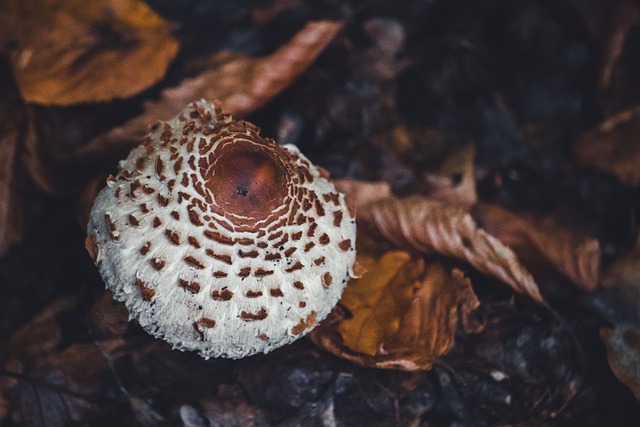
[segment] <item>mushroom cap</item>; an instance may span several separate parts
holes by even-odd
[[[326,178],[326,173],[312,165],[293,145],[279,146],[272,140],[260,136],[258,128],[248,122],[234,120],[217,105],[202,100],[190,104],[174,119],[154,125],[143,141],[120,165],[117,177],[111,177],[94,202],[88,227],[87,246],[107,287],[118,301],[124,301],[130,313],[148,333],[168,341],[176,349],[197,351],[201,356],[239,358],[261,352],[267,352],[304,336],[336,306],[353,270],[355,259],[355,220],[343,197]]]

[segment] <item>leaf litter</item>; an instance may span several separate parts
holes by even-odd
[[[488,22],[482,13],[450,13],[410,2],[411,15],[373,7],[374,13],[323,12],[302,1],[283,1],[255,9],[229,8],[249,18],[225,21],[274,29],[285,28],[294,36],[271,53],[216,52],[193,60],[195,74],[163,82],[170,63],[178,73],[188,70],[189,46],[180,40],[180,13],[166,20],[140,1],[99,1],[109,13],[97,15],[93,5],[84,16],[73,1],[42,3],[49,14],[36,11],[27,17],[36,31],[17,29],[14,11],[33,10],[33,2],[10,3],[12,13],[3,14],[0,45],[24,102],[48,105],[86,104],[85,123],[80,110],[27,106],[26,125],[2,109],[12,126],[2,139],[3,169],[0,173],[0,248],[8,248],[22,239],[23,202],[44,206],[39,192],[21,192],[24,169],[37,187],[65,205],[67,214],[82,218],[102,179],[140,138],[150,123],[170,116],[193,98],[218,98],[239,116],[253,115],[271,133],[281,133],[343,176],[385,179],[405,195],[395,196],[387,184],[348,179],[339,184],[358,213],[360,263],[369,271],[349,284],[340,305],[310,338],[271,354],[237,362],[201,360],[172,350],[127,323],[127,314],[104,293],[76,294],[47,306],[43,296],[33,296],[42,313],[24,326],[2,332],[0,419],[31,425],[62,425],[72,421],[107,426],[113,421],[146,425],[180,421],[185,425],[227,424],[298,425],[321,419],[333,424],[365,420],[388,426],[432,424],[523,425],[550,421],[595,426],[608,415],[620,426],[634,403],[606,369],[601,350],[606,347],[612,372],[637,395],[637,320],[610,313],[634,311],[632,299],[613,300],[607,295],[634,288],[637,249],[608,264],[607,256],[623,253],[625,248],[606,246],[583,228],[562,223],[553,212],[527,212],[541,200],[527,187],[515,188],[515,200],[529,200],[514,210],[512,185],[527,165],[534,178],[551,170],[558,154],[574,153],[569,173],[579,184],[589,168],[610,173],[628,186],[635,186],[633,140],[636,115],[631,92],[620,94],[629,74],[628,50],[634,45],[635,17],[615,21],[607,42],[598,45],[606,59],[597,81],[605,121],[588,132],[568,134],[560,120],[577,120],[569,111],[577,98],[564,88],[545,99],[545,91],[582,68],[524,66],[518,52],[533,50],[548,65],[554,50],[537,39],[544,32],[563,46],[569,25],[543,5],[516,5],[505,9],[505,24],[514,20],[523,25],[507,28],[494,21],[491,32],[510,34],[505,50],[495,50],[497,41],[481,30]],[[144,112],[132,108],[105,127],[95,126],[90,116],[101,109],[89,103],[118,99],[126,106],[135,94]],[[576,14],[594,39],[607,40],[607,29],[589,7],[570,3],[565,13]],[[562,277],[582,298],[581,304],[556,299],[545,272],[550,268]],[[520,80],[483,79],[503,60]],[[71,46],[57,36],[63,23],[86,44]],[[127,81],[111,67],[125,66],[136,71],[141,63],[150,67]],[[17,257],[10,251],[0,262],[0,276],[16,274],[7,264]],[[39,244],[41,238],[26,229],[24,248]],[[77,266],[89,260],[65,259],[47,254],[55,262]],[[615,415],[601,411],[600,404],[626,408]],[[544,308],[550,306],[567,318],[559,323]],[[47,40],[62,43],[47,51],[35,49]],[[95,274],[80,281],[100,290]],[[615,189],[618,184],[595,177],[591,181]],[[508,132],[526,134],[526,148]],[[196,1],[193,8],[206,16],[208,6]],[[540,105],[557,114],[540,118]],[[432,15],[432,33],[420,31]],[[580,63],[580,55],[564,55],[568,62]],[[593,373],[580,372],[580,363],[589,363]],[[539,168],[528,165],[527,155],[541,162]],[[603,197],[582,188],[581,197]],[[53,124],[53,134],[42,122],[43,115]],[[439,167],[429,163],[430,154],[440,158]],[[613,107],[623,105],[624,112],[612,116]],[[171,11],[159,0],[150,4]],[[592,42],[573,35],[585,47]],[[525,9],[530,20],[518,20]],[[175,56],[180,45],[186,57]],[[82,244],[71,238],[64,245]],[[604,340],[594,348],[593,338]]]

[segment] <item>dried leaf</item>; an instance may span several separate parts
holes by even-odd
[[[22,120],[14,114],[10,114],[3,107],[0,111],[0,258],[12,244],[19,243],[22,237],[24,225],[23,220],[23,176],[19,161],[20,127]]]
[[[583,166],[614,174],[624,183],[635,186],[640,185],[640,143],[640,139],[636,136],[640,135],[640,105],[631,109],[626,110],[608,118],[595,129],[582,136],[575,144],[574,151],[576,161]]]
[[[179,86],[167,89],[163,92],[160,100],[146,103],[144,114],[131,120],[120,127],[115,128],[105,135],[99,136],[77,153],[80,158],[98,156],[102,153],[116,150],[126,152],[141,141],[150,123],[160,120],[167,120],[176,115],[185,104],[200,98],[220,100],[225,109],[236,117],[244,116],[263,105],[287,87],[301,74],[305,71],[331,41],[342,27],[342,23],[334,21],[318,21],[308,23],[291,41],[268,56],[255,58],[229,52],[222,52],[217,54],[214,67],[193,78],[185,79]]]
[[[141,0],[101,0],[88,3],[82,0],[49,0],[45,1],[27,0],[11,0],[3,5],[3,13],[0,19],[0,46],[11,45],[10,60],[21,94],[26,101],[46,105],[69,105],[81,103],[105,101],[132,96],[151,86],[162,78],[178,50],[178,42],[171,36],[171,26]]]
[[[364,366],[411,371],[430,368],[437,358],[450,349],[459,326],[468,332],[479,328],[471,326],[470,314],[480,305],[469,282],[460,271],[448,272],[439,264],[426,265],[422,259],[415,258],[405,251],[391,251],[377,258],[367,255],[360,255],[359,260],[369,271],[363,278],[351,281],[339,303],[351,313],[352,317],[338,315],[334,312],[331,319],[312,332],[311,337],[314,342],[334,354]]]
[[[528,265],[534,264],[525,262],[539,255],[558,271],[578,286],[586,290],[593,290],[598,286],[600,279],[601,253],[598,240],[587,235],[581,230],[571,228],[558,224],[554,218],[536,218],[529,216],[518,216],[496,205],[484,204],[478,204],[472,210],[473,218],[482,225],[483,229],[514,250],[518,257]]]
[[[537,285],[526,269],[521,265],[513,251],[485,231],[480,229],[466,210],[421,197],[414,196],[404,199],[391,198],[380,200],[364,206],[358,213],[359,224],[374,235],[382,237],[397,248],[409,248],[425,254],[436,253],[465,260],[479,271],[497,278],[511,286],[515,291],[528,296],[538,303],[545,304]]]
[[[640,400],[640,329],[637,324],[628,324],[623,323],[616,324],[614,329],[600,329],[600,336],[607,346],[607,354],[608,360],[613,372],[619,380],[630,388],[637,400]]]

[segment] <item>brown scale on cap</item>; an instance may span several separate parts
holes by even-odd
[[[355,262],[355,221],[342,195],[337,192],[324,171],[314,166],[293,146],[279,146],[272,140],[262,137],[258,128],[247,122],[234,120],[216,104],[199,101],[189,105],[173,120],[152,126],[142,145],[132,151],[95,201],[88,229],[87,246],[114,298],[125,302],[132,316],[149,332],[170,342],[176,349],[197,351],[204,357],[241,357],[260,352],[266,352],[295,340],[307,333],[329,313],[340,297]]]

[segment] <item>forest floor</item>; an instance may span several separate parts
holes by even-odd
[[[640,418],[640,268],[640,5],[639,1],[430,0],[386,1],[282,0],[148,0],[101,0],[79,7],[75,2],[9,0],[0,22],[0,426],[128,425],[237,426],[637,426]],[[280,144],[295,144],[311,161],[327,170],[358,207],[358,257],[370,272],[350,283],[337,309],[309,336],[267,354],[237,360],[209,359],[178,351],[145,333],[111,297],[85,248],[86,224],[92,199],[155,120],[169,120],[190,101],[218,98],[235,117],[247,119]],[[402,308],[390,314],[383,305],[390,300]],[[375,302],[366,298],[375,289]]]

